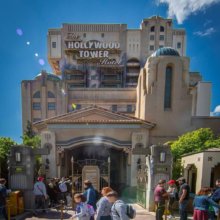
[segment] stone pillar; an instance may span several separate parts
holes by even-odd
[[[57,176],[57,172],[56,157],[56,146],[55,133],[50,131],[43,131],[41,134],[41,147],[44,148],[48,148],[49,152],[49,155],[45,156],[43,156],[43,165],[45,165],[46,171],[46,177],[48,178],[52,178]]]
[[[167,181],[171,178],[172,166],[172,157],[171,153],[170,148],[169,146],[159,145],[155,145],[151,146],[151,155],[149,155],[146,159],[146,164],[148,168],[148,180],[146,194],[146,199],[147,199],[146,203],[146,207],[148,211],[154,211],[154,190],[157,185],[157,184],[160,179],[164,179]]]

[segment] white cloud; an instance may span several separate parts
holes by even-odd
[[[179,24],[182,24],[183,22],[190,14],[195,13],[198,11],[199,11],[203,10],[212,5],[220,2],[220,0],[156,0],[160,2],[158,3],[163,3],[168,4],[168,16],[171,17],[176,17],[177,20]]]
[[[218,105],[217,107],[216,105],[214,112],[220,112],[220,105]]]
[[[200,31],[194,32],[194,36],[195,35],[203,37],[208,36],[212,34],[216,31],[212,26],[211,28],[209,28],[203,31]]]

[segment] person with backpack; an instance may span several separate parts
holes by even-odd
[[[169,214],[168,219],[173,219],[174,217],[173,206],[174,202],[178,200],[178,193],[176,185],[176,181],[174,180],[170,180],[167,182],[169,186],[167,192],[169,196],[168,199],[168,208],[170,215]]]
[[[108,193],[114,191],[109,187],[104,187],[101,192],[101,193],[103,196],[97,203],[97,211],[96,220],[109,220],[113,219],[111,217],[111,213],[112,203],[109,202],[107,196]]]
[[[124,220],[135,219],[136,215],[136,210],[130,205],[126,204],[121,200],[119,198],[117,192],[113,191],[107,194],[108,201],[113,204],[111,210],[112,220]]]
[[[81,193],[79,193],[74,195],[74,200],[77,205],[76,208],[76,213],[72,216],[73,220],[75,218],[77,218],[77,220],[90,220],[92,216],[94,219],[95,212],[92,206],[86,203],[86,197]]]
[[[7,191],[6,186],[5,188],[6,180],[4,178],[0,178],[0,219],[3,216],[6,220],[8,219],[6,211],[6,205]]]
[[[168,198],[168,194],[165,189],[166,180],[159,180],[158,184],[155,189],[154,192],[154,199],[156,207],[156,220],[163,220],[163,216],[165,211],[165,203]]]
[[[86,200],[87,204],[91,205],[94,209],[95,210],[96,210],[97,194],[92,184],[89,180],[85,180],[87,181],[84,181],[84,186],[85,192],[83,194],[86,198]],[[95,219],[93,218],[91,218],[91,220]]]

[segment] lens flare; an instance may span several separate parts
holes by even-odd
[[[23,34],[23,33],[22,29],[18,28],[17,27],[16,32],[18,36],[22,36]]]
[[[42,58],[38,60],[39,64],[43,66],[44,64],[45,66],[45,63],[44,58],[43,60]]]
[[[38,57],[39,56],[38,53],[35,53],[35,57]]]
[[[61,91],[64,96],[66,95],[66,93],[64,89],[62,87]]]
[[[28,41],[25,43],[29,46],[30,45],[30,41]]]

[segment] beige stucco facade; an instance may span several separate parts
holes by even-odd
[[[198,192],[202,187],[214,187],[215,185],[215,181],[220,178],[220,150],[217,148],[213,148],[202,152],[184,156],[182,158],[182,165],[184,170],[184,174],[194,193]]]

